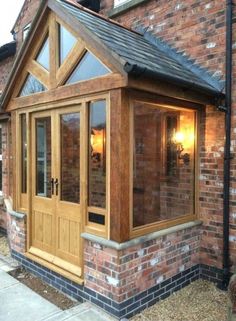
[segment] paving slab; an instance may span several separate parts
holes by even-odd
[[[64,311],[60,314],[52,316],[42,320],[43,321],[114,321],[118,319],[116,319],[110,316],[103,311],[99,309],[98,309],[92,305],[90,303],[86,302],[70,309]]]
[[[48,301],[5,272],[12,269],[12,266],[0,259],[0,321],[112,321],[117,320],[110,316],[103,311],[97,308],[88,302],[76,306],[70,309],[64,311]]]
[[[15,284],[19,283],[19,281],[18,281],[3,271],[0,270],[0,291],[6,288]],[[1,306],[0,304],[0,308],[1,310]]]
[[[28,288],[24,285],[19,282],[11,286],[0,289],[0,321],[37,321],[41,320],[45,317],[57,313],[61,310],[57,307],[34,292]]]

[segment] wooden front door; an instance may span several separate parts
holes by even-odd
[[[84,153],[82,131],[82,124],[84,124],[84,117],[80,106],[63,109],[57,109],[33,114],[31,121],[32,126],[31,131],[32,169],[32,190],[31,245],[29,252],[40,257],[49,262],[78,276],[81,276],[82,256],[82,247],[80,234],[82,230],[82,201],[82,171]]]

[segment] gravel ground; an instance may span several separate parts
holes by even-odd
[[[9,256],[10,254],[10,252],[6,236],[5,236],[1,234],[0,235],[0,254],[4,255],[5,256]]]
[[[228,296],[226,292],[221,291],[215,287],[215,285],[209,282],[201,280],[198,280],[166,299],[145,310],[131,319],[133,321],[227,321],[227,304]]]

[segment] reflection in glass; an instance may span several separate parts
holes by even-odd
[[[50,117],[43,117],[45,118],[40,118],[36,120],[36,195],[46,197],[51,197],[51,121]]]
[[[101,63],[92,53],[88,52],[87,51],[69,78],[66,83],[67,84],[76,83],[74,82],[82,81],[101,76],[105,75],[111,72],[110,71],[110,70]]]
[[[31,95],[31,94],[45,91],[46,89],[43,84],[38,81],[35,77],[30,74],[28,74],[28,75],[21,90],[19,94],[20,97],[25,96]]]
[[[93,206],[106,209],[106,104],[105,100],[100,100],[102,101],[91,102],[89,107],[89,139],[90,143],[89,164],[89,206]]]
[[[71,50],[75,44],[77,40],[68,30],[61,25],[59,25],[59,44],[60,48],[59,55],[59,65],[61,65],[64,61],[68,54]]]
[[[27,193],[27,137],[26,132],[27,134],[26,127],[26,114],[22,114],[20,117],[21,129],[21,193]]]
[[[36,58],[36,61],[46,69],[49,71],[49,39],[47,38],[43,44],[43,45],[40,50],[39,53]]]
[[[67,114],[61,115],[60,119],[61,143],[61,200],[76,203],[80,202],[80,113],[71,113]]]
[[[135,227],[194,214],[195,176],[194,177],[195,159],[195,144],[194,140],[195,132],[195,111],[187,110],[170,109],[140,102],[136,102],[134,108],[134,138],[133,181],[133,226]]]

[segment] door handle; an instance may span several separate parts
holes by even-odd
[[[51,193],[53,196],[54,192],[54,178],[51,178]]]
[[[57,178],[55,180],[56,193],[56,197],[58,194],[58,190],[59,182]]]

